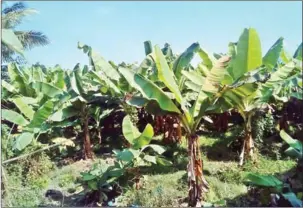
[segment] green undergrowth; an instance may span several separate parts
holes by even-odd
[[[286,173],[296,166],[296,162],[287,158],[276,160],[260,154],[256,151],[256,162],[247,161],[242,168],[238,166],[237,153],[234,151],[234,157],[226,156],[224,161],[220,161],[220,156],[231,154],[230,147],[228,146],[233,139],[234,135],[229,132],[220,136],[200,136],[199,143],[201,147],[204,161],[203,170],[210,187],[209,192],[205,194],[205,201],[213,203],[223,200],[226,200],[226,206],[242,206],[257,205],[255,197],[250,190],[252,188],[247,186],[244,180],[244,176],[249,172],[273,175],[282,178],[284,173]],[[187,179],[185,170],[187,163],[186,142],[183,137],[182,143],[178,145],[176,152],[173,159],[175,164],[166,170],[162,168],[162,173],[146,175],[146,179],[142,188],[138,190],[132,187],[126,187],[123,195],[119,199],[119,205],[124,206],[138,205],[139,206],[156,207],[165,206],[169,207],[187,205],[183,202],[187,195]],[[212,152],[212,158],[207,157],[211,150]],[[220,155],[215,155],[220,152]],[[221,139],[227,139],[224,141]]]
[[[257,197],[250,193],[252,188],[245,184],[244,177],[246,173],[250,172],[264,174],[271,174],[283,179],[283,175],[291,170],[296,166],[296,162],[285,157],[281,159],[277,160],[267,156],[256,153],[256,162],[247,161],[243,167],[238,166],[237,151],[231,151],[228,145],[234,135],[228,133],[217,135],[201,135],[199,141],[203,159],[204,159],[203,168],[205,176],[210,186],[209,192],[205,194],[205,201],[212,203],[224,200],[226,201],[226,206],[257,206],[249,200]],[[26,174],[22,173],[20,164],[7,169],[8,181],[10,188],[3,201],[5,201],[4,205],[21,206],[49,206],[54,207],[61,206],[61,201],[56,201],[48,199],[44,196],[47,189],[53,189],[61,191],[66,198],[62,206],[76,206],[75,202],[80,196],[76,194],[81,192],[83,187],[77,182],[81,172],[89,169],[93,161],[77,161],[70,165],[64,166],[60,168],[56,167],[51,168],[49,158],[39,158],[41,159],[26,165],[35,164],[36,168],[30,168]],[[187,157],[186,142],[183,138],[182,143],[173,148],[168,157],[172,160],[174,165],[170,167],[162,167],[154,166],[140,171],[143,175],[141,183],[142,187],[137,190],[131,182],[121,183],[123,191],[122,195],[118,197],[116,203],[120,206],[130,206],[135,205],[149,207],[169,207],[186,206],[187,188],[187,177],[186,173]],[[46,169],[38,174],[40,165]]]

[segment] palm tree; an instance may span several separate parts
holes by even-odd
[[[7,7],[2,10],[2,29],[12,30],[22,45],[24,50],[29,50],[37,46],[44,46],[48,44],[49,40],[46,35],[41,32],[31,30],[29,31],[22,31],[16,30],[16,27],[20,25],[23,21],[25,17],[32,14],[37,13],[37,11],[33,9],[27,8],[23,2],[19,2]],[[25,63],[26,61],[23,56],[22,56],[15,50],[3,41],[2,42],[2,47],[1,51],[2,53],[2,62],[10,62],[15,61],[18,63]]]

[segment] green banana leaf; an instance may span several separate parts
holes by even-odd
[[[33,109],[25,102],[24,103],[24,99],[25,98],[17,96],[19,97],[15,97],[10,99],[17,107],[23,115],[24,115],[31,120],[32,120],[34,113]]]
[[[263,64],[269,68],[271,70],[275,67],[280,57],[281,51],[282,53],[283,45],[283,39],[281,36],[268,51],[264,57],[263,58]]]
[[[11,110],[3,109],[1,111],[1,118],[4,120],[6,120],[15,124],[22,126],[25,126],[30,122],[26,120],[23,116],[16,112]]]
[[[54,105],[52,101],[48,100],[50,101],[45,102],[35,113],[33,117],[33,118],[28,126],[30,128],[40,128],[43,123],[47,121],[47,120],[51,115],[52,114]]]
[[[137,85],[140,86],[140,91],[144,97],[145,97],[150,100],[154,100],[157,101],[161,109],[166,111],[173,112],[174,112],[178,114],[182,113],[180,111],[170,98],[157,86],[152,82],[141,75],[137,74],[135,74],[135,78],[134,79]]]
[[[179,80],[181,79],[182,73],[181,73],[184,68],[188,67],[194,56],[198,51],[200,49],[200,45],[198,43],[194,43],[189,47],[174,61],[172,69],[178,81]]]
[[[245,73],[255,69],[262,65],[262,58],[261,43],[258,35],[255,29],[251,28],[247,29],[246,27],[241,35],[237,43],[237,54],[234,59],[232,63],[232,72],[231,76],[232,76],[234,80],[236,80],[241,77]]]
[[[94,70],[97,71],[102,71],[108,78],[112,80],[119,81],[120,77],[120,76],[117,70],[110,65],[105,59],[96,52],[89,46],[83,44],[79,42],[78,44],[78,48],[83,50],[84,53],[88,53],[89,58],[90,58],[93,65]]]
[[[25,132],[21,134],[16,138],[15,142],[14,140],[13,149],[19,150],[20,151],[22,150],[32,142],[34,138],[34,134],[33,133]]]

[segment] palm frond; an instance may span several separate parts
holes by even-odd
[[[8,14],[9,13],[18,11],[26,9],[26,7],[24,3],[25,2],[18,2],[9,7],[4,8],[2,12],[2,15]]]
[[[47,36],[41,32],[33,31],[15,31],[15,33],[25,49],[32,49],[33,47],[40,46],[44,46],[50,43],[50,42]]]
[[[5,29],[14,28],[22,23],[25,17],[31,15],[35,13],[37,13],[37,11],[33,9],[22,9],[24,10],[13,11],[8,13],[4,15],[2,15],[2,28],[7,28]]]

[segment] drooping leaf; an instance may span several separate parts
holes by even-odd
[[[68,106],[62,109],[57,110],[50,118],[51,121],[58,122],[64,121],[66,119],[72,117],[76,115],[79,115],[79,113],[77,109],[76,109],[72,106]]]
[[[33,133],[25,132],[21,134],[16,138],[13,148],[18,150],[20,151],[22,150],[31,143],[34,138],[34,134]]]
[[[78,43],[78,48],[83,50],[85,54],[86,53],[87,53],[91,60],[95,71],[101,71],[110,79],[117,81],[119,80],[120,76],[116,69],[111,66],[105,59],[96,52],[89,46]]]
[[[232,71],[232,75],[234,79],[235,80],[242,76],[245,73],[255,69],[260,66],[262,65],[262,56],[261,45],[259,37],[255,29],[251,28],[247,29],[244,29],[244,30],[237,43],[237,54],[234,60],[233,61]]]
[[[120,67],[118,69],[119,71],[123,76],[129,84],[132,87],[138,90],[141,88],[136,84],[136,83],[134,79],[135,77],[135,72],[128,68]]]
[[[134,106],[138,108],[141,108],[147,105],[149,101],[149,100],[143,97],[133,96],[131,98],[126,100],[126,103],[132,106]]]
[[[158,116],[172,114],[176,114],[168,111],[163,110],[160,106],[158,102],[154,100],[150,100],[150,102],[149,100],[145,107],[145,111],[150,114]]]
[[[16,112],[11,110],[3,109],[1,111],[1,118],[4,120],[6,120],[10,122],[14,123],[18,125],[23,126],[27,125],[29,123],[23,116]]]
[[[265,87],[269,87],[270,88],[273,84],[278,83],[283,80],[287,79],[288,77],[295,68],[295,66],[294,62],[290,62],[283,66],[278,68],[275,72],[271,73],[271,75],[269,79],[268,79],[264,85]]]
[[[192,70],[190,71],[182,71],[182,75],[183,75],[189,80],[194,83],[198,85],[203,85],[203,84],[205,80],[206,79],[197,72],[198,71]]]
[[[281,188],[281,187],[283,184],[283,182],[282,182],[275,177],[271,175],[263,175],[251,173],[248,173],[245,177],[247,180],[255,185],[268,187]]]
[[[198,51],[200,47],[198,43],[193,43],[190,47],[185,50],[187,51],[185,51],[175,60],[173,64],[173,68],[172,69],[175,75],[178,80],[180,79],[182,75],[181,73],[183,69],[189,65],[193,58],[195,53],[198,52]]]
[[[29,125],[28,127],[33,128],[37,128],[41,127],[42,123],[44,123],[49,117],[52,113],[53,109],[53,102],[49,100],[50,101],[45,102],[35,113],[32,120]]]
[[[26,103],[24,102],[24,98],[20,97],[14,97],[16,98],[12,98],[11,101],[17,106],[21,113],[31,120],[33,118],[34,112],[32,108]]]
[[[181,113],[177,107],[167,95],[157,86],[149,80],[138,74],[135,74],[135,81],[140,87],[140,91],[144,97],[148,98],[148,99],[157,101],[161,109],[171,112],[174,112],[179,114]]]
[[[157,164],[156,157],[157,156],[146,155],[142,158],[145,160],[152,163]]]
[[[60,89],[48,83],[40,82],[35,82],[34,84],[33,82],[33,87],[36,91],[37,92],[39,93],[40,92],[47,96],[52,98],[58,95],[63,94],[64,91],[63,91]]]
[[[16,88],[12,85],[6,82],[5,80],[1,80],[2,87],[6,89],[8,91],[12,93],[17,93],[17,92]]]
[[[108,87],[113,90],[114,90],[114,92],[119,94],[121,93],[118,87],[108,78],[104,75],[101,75],[100,72],[90,71],[90,72],[94,78],[98,80],[100,84],[101,82],[101,85],[104,81]]]
[[[303,144],[298,140],[294,139],[283,130],[281,130],[280,133],[281,138],[291,147],[287,149],[286,152],[287,153],[291,156],[295,156],[299,158],[303,158]]]

